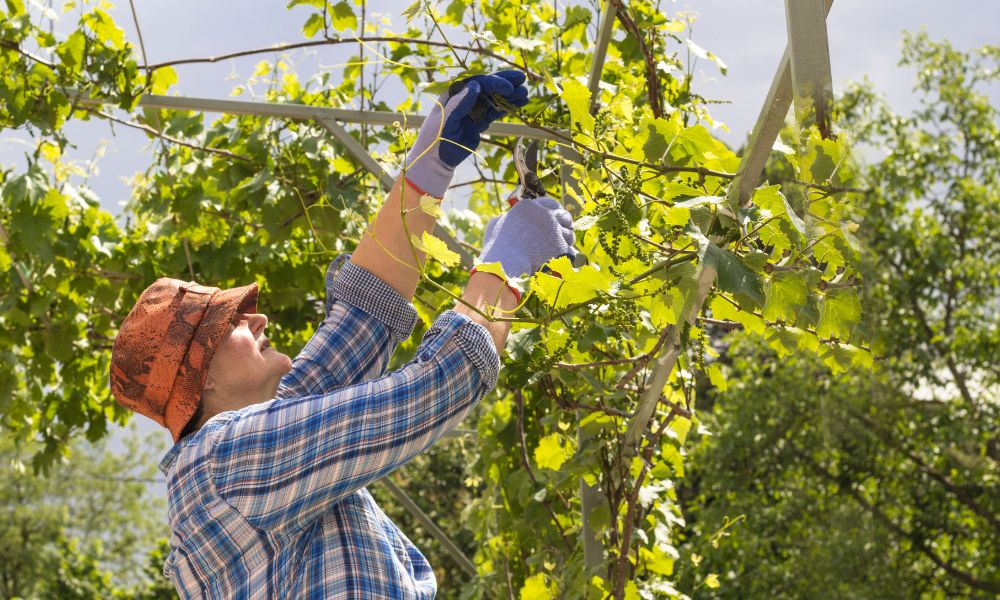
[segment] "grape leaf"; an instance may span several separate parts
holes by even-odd
[[[324,20],[321,14],[313,12],[302,27],[302,34],[307,38],[313,38],[319,30],[324,27]]]
[[[67,37],[68,38],[57,47],[56,52],[62,61],[63,65],[69,67],[70,73],[74,75],[80,72],[84,64],[84,54],[86,42],[86,38],[81,31],[75,31]]]
[[[425,253],[428,257],[436,260],[446,266],[450,267],[458,264],[460,260],[460,256],[449,249],[444,241],[429,233],[424,231],[421,238],[417,238],[414,234],[411,234],[411,241],[416,248]]]
[[[568,107],[574,132],[578,131],[588,134],[593,132],[595,121],[590,112],[591,92],[585,86],[575,79],[567,79],[563,84],[561,97]],[[576,134],[581,142],[589,143],[589,136]]]
[[[703,245],[701,252],[703,264],[715,268],[717,272],[717,282],[720,289],[733,293],[742,306],[746,301],[756,307],[763,305],[765,301],[762,279],[742,263],[739,257],[710,243]]]
[[[552,271],[559,274],[561,278],[539,271],[532,277],[532,287],[540,298],[555,308],[561,308],[569,305],[587,301],[593,298],[600,292],[614,294],[616,290],[613,278],[591,265],[585,265],[578,270],[574,268],[567,257],[562,256],[548,262],[547,266]]]
[[[597,215],[587,215],[578,218],[573,221],[573,229],[576,231],[585,231],[590,228],[598,222],[601,216]]]
[[[437,218],[443,214],[440,205],[441,199],[439,199],[429,195],[423,195],[420,199],[419,203],[419,208],[424,212],[432,217]]]
[[[556,471],[573,455],[573,448],[567,444],[563,444],[563,436],[558,433],[552,433],[543,437],[534,451],[534,458],[539,467]]]
[[[120,50],[124,48],[124,32],[118,27],[110,16],[101,9],[95,9],[84,16],[84,21],[97,36],[101,42],[109,41],[113,48]]]
[[[151,93],[160,95],[164,94],[171,85],[177,83],[178,79],[176,71],[171,66],[167,66],[156,69],[151,75]]]
[[[730,320],[741,324],[748,331],[760,334],[764,334],[766,327],[764,320],[760,317],[749,312],[738,308],[721,296],[717,296],[710,302],[710,309],[714,318],[725,320]]]
[[[793,272],[777,272],[772,275],[767,283],[765,290],[767,299],[762,314],[763,318],[768,321],[783,321],[791,323],[795,321],[795,309],[806,302],[807,292],[806,282],[800,273]]]
[[[332,5],[331,14],[331,24],[332,28],[338,31],[344,31],[348,29],[357,29],[357,18],[352,8],[349,3],[345,1],[341,1],[336,4]]]
[[[802,235],[806,235],[806,224],[794,211],[790,206],[786,198],[780,191],[780,185],[760,187],[754,191],[753,199],[753,203],[762,209],[768,211],[771,216],[779,217],[784,216],[795,228]]]
[[[861,309],[860,301],[856,292],[853,288],[842,288],[828,291],[820,300],[820,319],[817,328],[817,335],[821,338],[837,337],[839,339],[847,339],[853,326],[860,317]]]

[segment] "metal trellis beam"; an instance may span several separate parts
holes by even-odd
[[[769,154],[779,133],[792,102],[792,92],[791,47],[786,47],[755,125],[735,178],[730,187],[728,200],[731,205],[743,207],[749,205],[753,190],[759,181]],[[832,6],[834,0],[824,0],[826,15]]]
[[[458,547],[408,495],[388,476],[378,480],[410,514],[426,528],[428,532],[434,537],[465,572],[474,577],[478,575],[475,565],[466,557]]]
[[[815,114],[817,126],[824,140],[830,137],[831,118],[830,111],[833,101],[833,91],[826,19],[827,10],[825,0],[786,0],[786,21],[788,33],[788,46],[791,52],[791,71],[797,118],[800,122],[811,112]]]
[[[140,98],[138,104],[146,108],[170,110],[181,110],[275,117],[296,120],[313,120],[318,122],[329,120],[345,123],[358,123],[390,126],[397,122],[405,128],[418,129],[424,121],[425,116],[381,111],[369,111],[353,110],[295,104],[275,103],[147,94]],[[524,137],[528,139],[559,140],[556,135],[519,123],[508,123],[496,122],[484,134],[503,137]],[[80,104],[94,106],[107,104],[106,100],[92,98],[67,89],[67,94]]]
[[[600,102],[599,88],[600,78],[606,58],[607,47],[613,32],[617,9],[611,2],[606,1],[601,16],[588,82],[588,87],[591,93],[591,113],[596,112]]]

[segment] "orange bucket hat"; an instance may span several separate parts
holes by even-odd
[[[152,419],[169,430],[175,443],[198,408],[211,359],[217,347],[238,315],[256,311],[258,288],[256,284],[224,290],[169,278],[160,278],[142,292],[135,306],[123,322],[113,345],[110,372],[110,388],[118,404]]]

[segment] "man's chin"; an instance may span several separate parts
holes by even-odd
[[[292,362],[291,357],[279,352],[271,347],[268,347],[262,354],[269,362],[272,361],[283,364],[284,368],[283,373],[286,373],[291,370]]]

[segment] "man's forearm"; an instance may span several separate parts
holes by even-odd
[[[415,248],[411,249],[407,231],[419,239],[423,232],[432,230],[436,222],[435,218],[418,208],[422,194],[411,186],[404,184],[404,177],[399,175],[369,229],[363,236],[351,258],[351,262],[369,271],[387,283],[407,300],[412,300],[420,277],[414,253],[422,264],[426,255]],[[411,211],[405,214],[406,229],[401,216],[401,209]]]
[[[503,281],[496,276],[485,272],[476,272],[471,275],[461,298],[484,313],[496,317],[511,317],[513,312],[503,312],[487,307],[493,306],[506,311],[512,311],[517,305],[516,297]],[[466,315],[476,322],[484,326],[490,334],[499,356],[502,356],[506,341],[512,324],[507,321],[489,321],[469,307],[459,302],[453,310]]]

